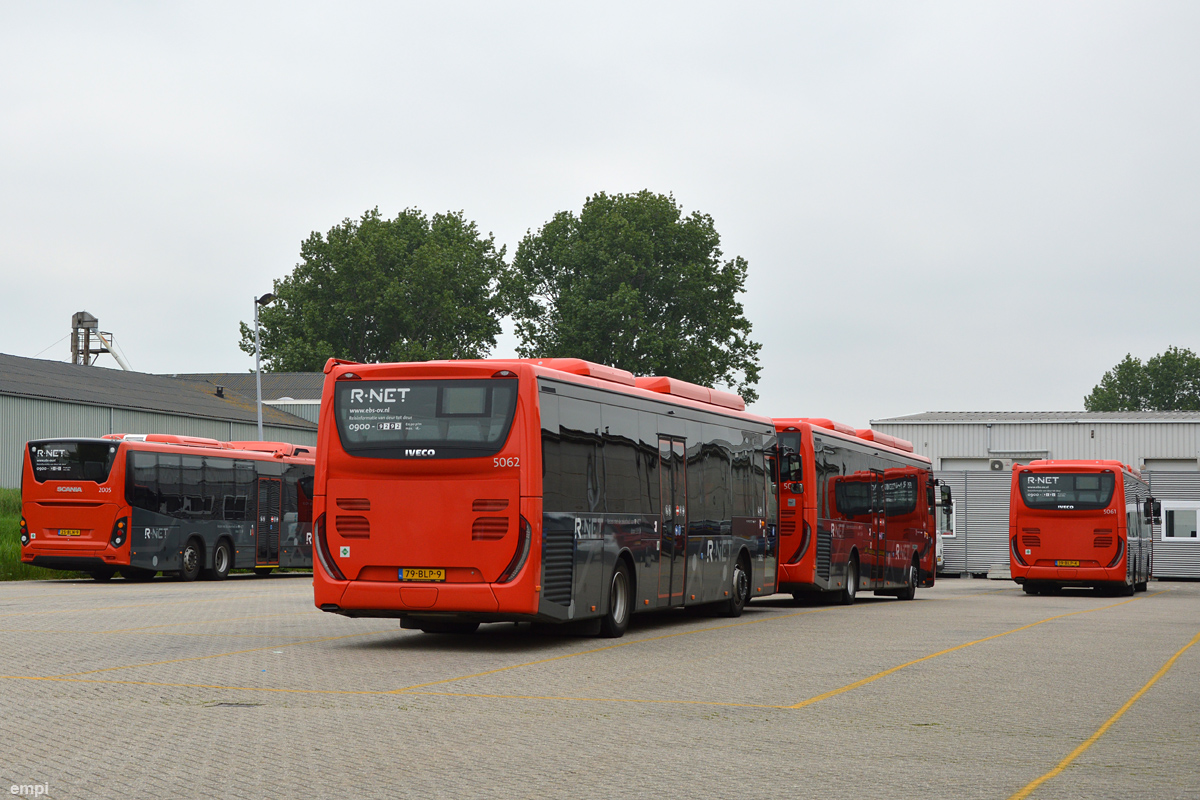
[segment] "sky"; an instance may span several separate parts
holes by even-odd
[[[238,349],[238,321],[252,321],[254,299],[295,268],[302,239],[377,206],[382,213],[461,211],[512,254],[523,235],[599,191],[672,193],[683,209],[712,215],[726,256],[748,259],[744,309],[762,346],[758,413],[833,418],[852,424],[924,411],[1072,410],[1127,352],[1144,359],[1175,345],[1200,351],[1200,46],[1200,4],[1180,2],[639,3],[18,3],[0,3],[0,353],[69,361],[70,315],[83,309],[97,316],[135,370],[155,373],[246,372],[254,360]],[[508,323],[492,356],[516,355]]]

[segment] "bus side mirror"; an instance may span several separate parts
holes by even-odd
[[[1156,523],[1161,522],[1161,502],[1151,497],[1144,500],[1143,516],[1148,519]]]

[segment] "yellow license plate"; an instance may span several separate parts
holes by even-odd
[[[58,529],[58,535],[63,536],[81,536],[81,529]]]
[[[1059,567],[1079,567],[1080,562],[1076,560],[1058,560],[1054,563]]]
[[[422,581],[426,582],[435,581],[445,581],[445,569],[411,568],[402,568],[400,571],[400,581]]]

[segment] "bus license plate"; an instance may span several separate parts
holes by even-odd
[[[1079,567],[1080,563],[1078,560],[1057,560],[1055,563],[1057,567]]]
[[[445,580],[445,569],[414,568],[401,568],[400,573],[400,581],[436,582]]]
[[[81,529],[58,529],[58,535],[63,536],[81,536]]]

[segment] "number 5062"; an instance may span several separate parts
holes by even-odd
[[[519,457],[514,456],[510,457],[494,457],[494,467],[519,467]]]

